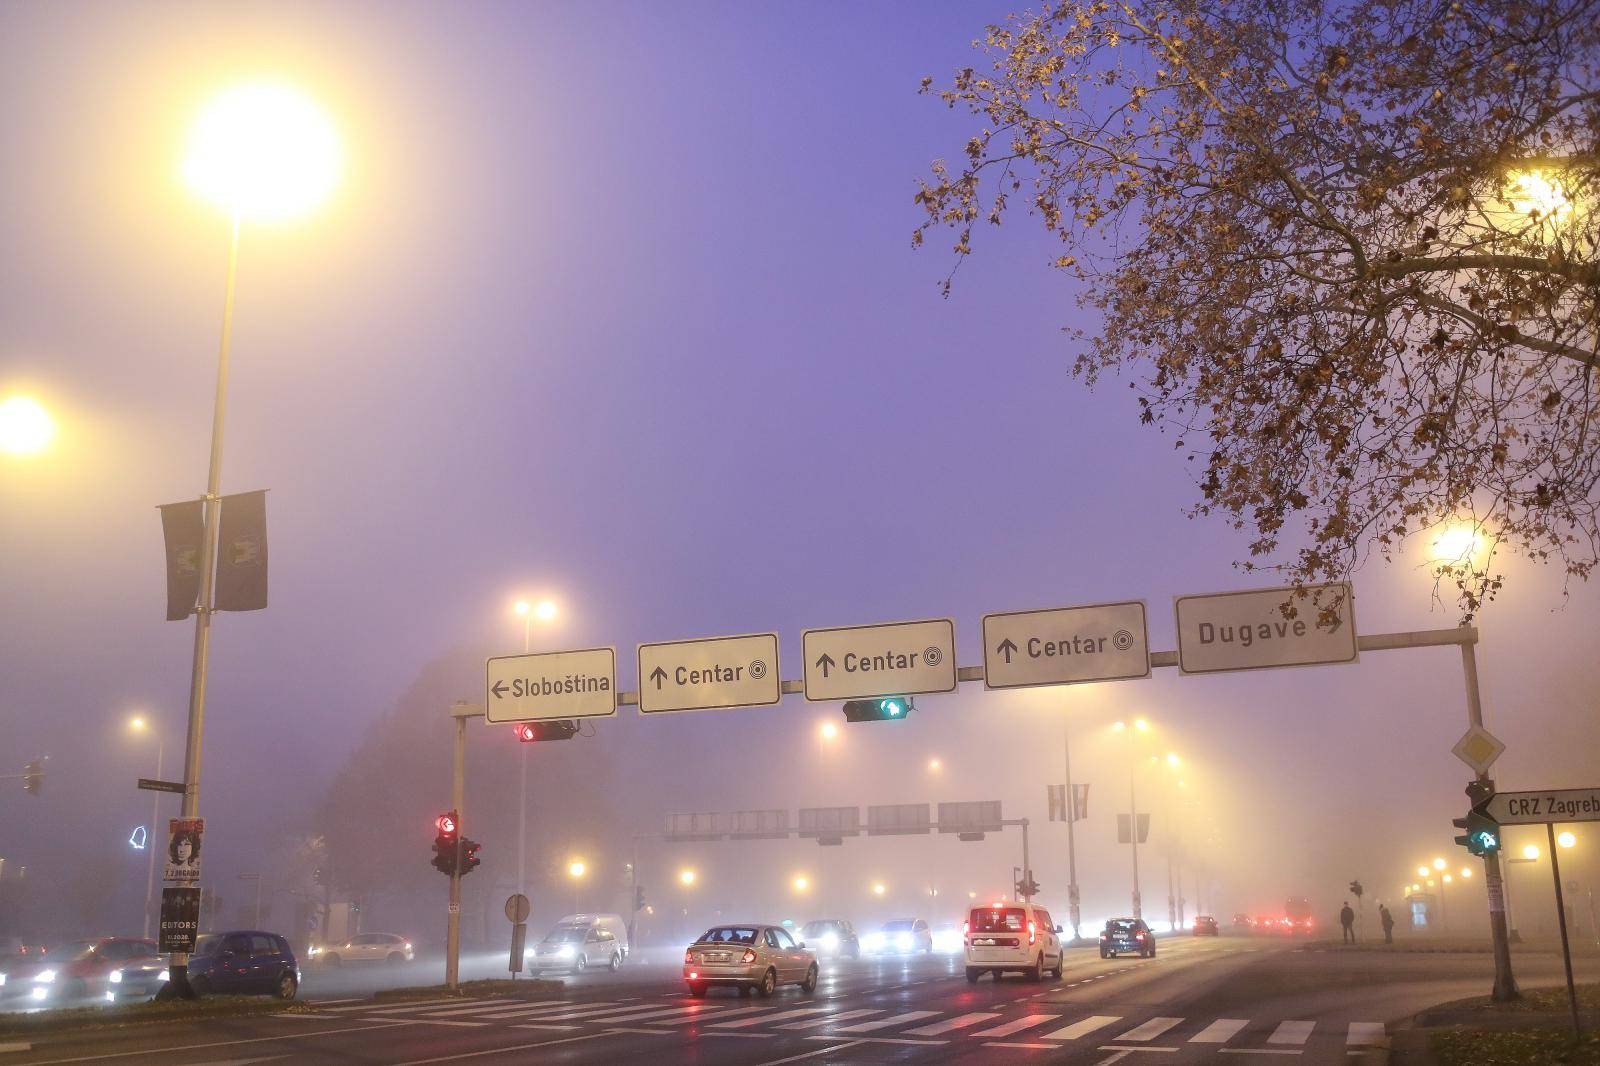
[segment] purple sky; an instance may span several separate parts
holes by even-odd
[[[54,774],[42,800],[1,788],[0,855],[37,866],[116,846],[149,809],[131,779],[155,768],[120,731],[126,714],[142,708],[169,729],[167,777],[177,775],[192,626],[163,622],[159,505],[203,488],[226,238],[224,222],[173,177],[184,122],[211,91],[241,77],[288,77],[326,103],[351,161],[338,197],[304,224],[246,229],[242,244],[224,490],[270,489],[272,607],[215,627],[204,812],[229,832],[207,858],[228,871],[315,800],[352,746],[436,654],[519,651],[514,596],[553,595],[564,611],[545,647],[616,644],[627,689],[636,642],[768,630],[782,634],[785,677],[798,677],[801,628],[947,615],[957,620],[961,664],[976,664],[982,612],[1137,598],[1148,600],[1154,647],[1172,647],[1171,596],[1273,583],[1230,570],[1247,536],[1183,517],[1193,486],[1169,439],[1139,425],[1124,382],[1089,393],[1071,380],[1065,324],[1084,323],[1043,239],[1021,217],[982,238],[947,301],[936,286],[951,264],[942,236],[913,253],[915,179],[971,135],[970,121],[915,93],[919,80],[974,61],[968,44],[1005,6],[922,4],[508,4],[6,5],[0,15],[0,391],[38,394],[61,419],[58,450],[34,462],[0,461],[0,762],[49,753]],[[1242,863],[1297,865],[1331,895],[1358,854],[1388,890],[1418,853],[1445,850],[1467,772],[1448,753],[1465,722],[1455,653],[1370,654],[1359,667],[1146,682],[1014,697],[933,697],[901,734],[852,733],[856,759],[768,797],[743,779],[683,781],[648,798],[654,810],[1004,797],[1009,811],[1042,819],[1065,707],[1090,739],[1119,712],[1146,713],[1206,766],[1222,804],[1262,820],[1229,828]],[[1483,680],[1488,724],[1511,745],[1497,772],[1504,788],[1591,784],[1597,740],[1596,590],[1580,584],[1564,605],[1555,576],[1511,562],[1512,590],[1484,617]],[[694,753],[763,743],[805,751],[826,709],[791,698],[777,711],[602,722],[622,759],[659,784]],[[1362,632],[1453,625],[1413,561],[1357,575]],[[968,776],[961,785],[874,784],[873,761],[935,752]],[[1336,862],[1280,840],[1307,830],[1343,838]],[[1111,797],[1123,768],[1088,758],[1084,775]],[[459,694],[475,698],[482,676],[463,671]]]

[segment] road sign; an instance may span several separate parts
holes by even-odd
[[[517,893],[507,898],[504,908],[507,919],[514,924],[526,922],[530,912],[530,903],[525,894]]]
[[[200,912],[201,888],[192,886],[163,886],[158,931],[158,951],[163,954],[174,952],[192,953],[196,945]]]
[[[1474,808],[1503,826],[1509,825],[1600,821],[1600,788],[1506,792],[1497,793]]]
[[[1306,586],[1304,595],[1297,595],[1295,589],[1283,588],[1175,598],[1180,672],[1187,674],[1321,664],[1353,663],[1359,659],[1352,593],[1348,583]],[[1333,617],[1325,622],[1320,616],[1324,608],[1333,609]]]
[[[778,667],[778,636],[772,633],[645,644],[638,646],[639,712],[649,713],[775,705],[782,699],[781,679]]]
[[[579,650],[488,658],[486,674],[486,721],[491,724],[611,716],[616,714],[615,648],[597,648]]]
[[[182,795],[185,791],[185,784],[181,782],[168,781],[153,779],[138,778],[136,787],[141,790],[146,790],[177,794]]]
[[[954,624],[949,618],[874,625],[805,630],[802,635],[805,698],[816,703],[869,697],[955,691],[957,684]]]
[[[199,880],[201,852],[205,825],[203,818],[169,818],[169,839],[163,877],[164,881],[177,882],[194,882]]]
[[[1505,744],[1481,726],[1472,726],[1453,747],[1452,752],[1478,774],[1486,774],[1492,765],[1505,750]]]
[[[1141,600],[1116,603],[984,615],[982,622],[986,689],[994,689],[1142,678],[1150,677],[1145,605]]]

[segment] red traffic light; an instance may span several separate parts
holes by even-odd
[[[537,737],[537,731],[533,724],[524,722],[514,725],[514,731],[519,741],[526,742],[533,742]]]
[[[457,830],[457,821],[454,812],[450,812],[441,815],[437,818],[436,823],[438,831],[442,834],[451,835],[455,834]]]

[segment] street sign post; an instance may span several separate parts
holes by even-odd
[[[523,893],[516,893],[507,898],[504,908],[507,919],[513,924],[512,937],[508,967],[513,976],[522,971],[525,952],[526,928],[526,920],[530,912],[530,904],[528,899]]]
[[[1353,663],[1359,658],[1352,594],[1348,583],[1306,586],[1304,596],[1289,588],[1175,597],[1178,644],[1178,665],[1183,675],[1303,665]],[[1337,605],[1330,623],[1320,619],[1322,608],[1333,606]],[[1293,617],[1286,616],[1285,608],[1293,608]]]
[[[138,789],[183,795],[185,791],[185,786],[183,782],[178,782],[153,779],[140,778],[136,780]]]
[[[774,633],[643,644],[638,647],[639,711],[644,714],[680,711],[775,705],[783,698],[778,658],[778,636]]]
[[[1498,792],[1474,808],[1502,826],[1512,825],[1600,821],[1600,787],[1563,790]]]
[[[994,689],[1143,678],[1151,676],[1145,606],[1142,600],[1032,611],[992,613],[982,617],[985,688]]]
[[[872,697],[955,691],[957,684],[954,624],[949,618],[870,625],[805,630],[802,635],[805,699],[816,703]]]
[[[1452,753],[1481,776],[1485,775],[1505,749],[1505,744],[1482,726],[1471,726],[1452,749]]]
[[[589,649],[488,658],[486,672],[486,720],[492,724],[614,716],[618,707],[614,648]]]

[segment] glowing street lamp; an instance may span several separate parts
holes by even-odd
[[[874,895],[881,896],[885,895],[887,888],[885,884],[881,882],[876,882],[871,886],[871,890]]]
[[[835,723],[828,721],[821,724],[819,728],[819,735],[822,740],[827,741],[831,741],[837,737],[838,733],[838,728]]]
[[[1419,877],[1427,877],[1429,873],[1429,867],[1425,865],[1419,865],[1417,869],[1417,873]]]
[[[804,875],[798,875],[793,878],[792,883],[794,891],[798,893],[803,893],[809,890],[809,879]]]
[[[1564,831],[1557,835],[1557,842],[1560,847],[1564,849],[1569,849],[1575,846],[1577,842],[1575,835],[1569,831]]]
[[[1459,876],[1463,879],[1469,879],[1472,877],[1472,873],[1471,869],[1467,867],[1463,867],[1459,872]]]
[[[1445,869],[1447,864],[1445,859],[1441,858],[1435,858],[1432,863],[1433,870],[1442,871]]]
[[[0,402],[0,452],[21,457],[36,454],[47,447],[55,433],[54,423],[46,409],[36,399],[19,395],[9,397]]]
[[[679,880],[682,885],[686,887],[692,886],[696,883],[697,877],[696,871],[692,869],[686,868],[679,872]]]
[[[942,762],[939,758],[935,757],[929,760],[928,765],[929,772],[937,772],[942,770]]]
[[[1538,846],[1533,844],[1526,844],[1522,850],[1522,855],[1525,860],[1530,861],[1536,861],[1540,856],[1541,852]]]
[[[569,863],[568,870],[569,876],[575,880],[583,878],[587,872],[587,867],[585,862],[581,860],[574,860]]]

